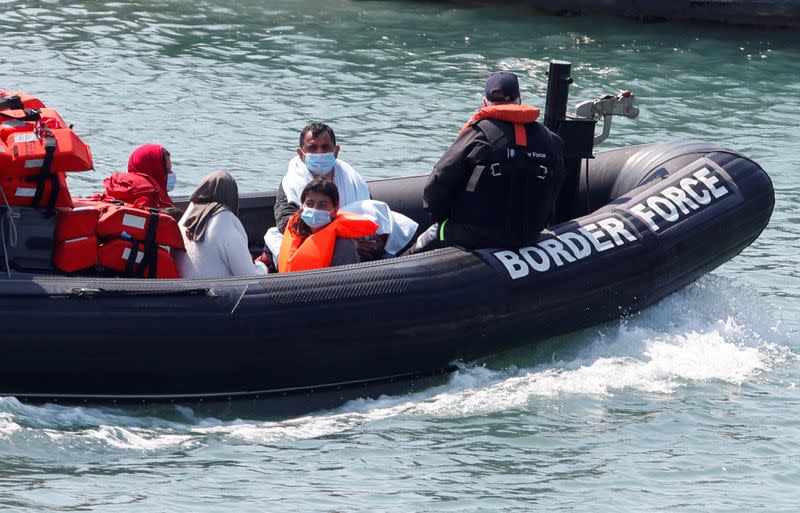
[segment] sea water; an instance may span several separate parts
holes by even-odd
[[[369,179],[427,173],[481,100],[483,79],[493,70],[508,69],[519,74],[524,101],[543,107],[548,61],[561,58],[574,64],[570,104],[627,88],[635,93],[642,113],[636,120],[615,119],[611,139],[598,149],[677,139],[705,139],[742,152],[766,168],[776,187],[776,207],[770,224],[755,244],[715,271],[639,314],[503,354],[480,364],[467,363],[443,384],[411,394],[360,400],[298,418],[222,420],[184,408],[116,409],[25,405],[10,397],[0,398],[0,508],[4,511],[386,511],[753,512],[800,511],[800,360],[800,310],[798,150],[800,143],[800,36],[794,31],[683,23],[646,24],[608,17],[558,18],[516,6],[463,7],[450,4],[376,1],[143,1],[125,2],[0,0],[4,63],[0,87],[30,92],[58,110],[93,149],[96,171],[69,176],[73,195],[101,191],[104,176],[124,169],[129,152],[142,143],[162,143],[171,151],[180,195],[189,194],[204,175],[218,167],[231,171],[243,192],[274,190],[296,148],[299,129],[312,120],[333,125],[345,159]]]

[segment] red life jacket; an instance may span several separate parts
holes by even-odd
[[[94,167],[90,150],[55,110],[46,108],[38,99],[24,93],[0,91],[0,184],[10,204],[38,208],[68,207],[72,205],[64,173],[90,170]]]
[[[174,218],[161,213],[104,201],[77,199],[75,208],[58,210],[55,238],[54,265],[65,272],[72,272],[91,268],[98,264],[105,268],[115,270],[127,276],[138,276],[162,278],[179,278],[178,273],[169,249],[184,249],[184,244],[177,222]]]
[[[16,91],[4,90],[0,89],[0,109],[11,108],[15,108],[12,101],[12,100],[16,96],[18,100],[17,104],[22,106],[21,107],[17,106],[16,108],[23,108],[38,109],[45,106],[40,100],[27,93]]]
[[[300,221],[298,216],[294,216],[290,219],[284,234],[279,257],[278,268],[279,272],[288,272],[308,270],[329,267],[332,261],[335,243],[337,238],[357,238],[375,234],[378,229],[378,225],[370,219],[349,213],[340,213],[329,224],[307,237],[303,237],[295,232],[296,223]]]
[[[177,221],[172,217],[168,215],[128,206],[115,206],[108,208],[100,214],[97,224],[96,231],[97,235],[104,238],[111,237],[118,237],[126,233],[130,238],[142,241],[146,240],[148,231],[152,228],[152,222],[157,222],[155,229],[155,243],[179,249],[184,249],[184,242]]]
[[[53,263],[56,268],[67,273],[71,273],[94,268],[98,263],[97,259],[98,249],[98,240],[94,234],[78,237],[62,241],[55,241],[53,252]]]
[[[478,110],[466,123],[459,133],[459,135],[469,128],[472,124],[483,119],[494,119],[509,122],[514,125],[515,133],[515,144],[518,146],[527,146],[527,135],[524,125],[528,123],[532,123],[536,121],[540,114],[540,110],[532,106],[525,104],[502,104],[498,105],[491,105],[485,106]]]
[[[153,257],[148,257],[148,251],[144,243],[119,239],[113,239],[99,245],[97,254],[98,262],[103,267],[123,272],[128,276],[141,276],[147,278],[175,279],[180,277],[173,259],[169,251],[161,246],[156,245],[154,249],[156,253]],[[149,258],[153,259],[148,263]]]
[[[42,108],[31,112],[23,111],[0,111],[0,142],[5,146],[2,167],[4,176],[32,176],[40,173],[47,155],[47,142],[50,137],[55,144],[49,170],[54,173],[86,171],[93,169],[93,162],[89,147],[87,147],[54,109]]]
[[[5,178],[0,171],[0,186],[10,205],[15,206],[38,208],[43,207],[49,207],[48,202],[52,202],[52,207],[72,207],[73,203],[67,186],[65,173],[51,174],[40,183],[39,177],[34,176]],[[0,197],[0,204],[4,201]]]
[[[97,223],[101,212],[99,206],[91,204],[77,205],[73,208],[57,208],[56,228],[54,234],[55,239],[53,257],[54,266],[62,271],[71,273],[86,269],[94,268],[97,264],[97,257],[98,241],[95,234]]]

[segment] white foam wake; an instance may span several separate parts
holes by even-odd
[[[794,334],[783,333],[766,305],[746,287],[732,285],[729,279],[709,276],[636,316],[567,337],[573,341],[563,350],[557,341],[548,345],[555,351],[545,364],[540,356],[535,361],[515,360],[518,366],[465,366],[453,375],[447,384],[414,394],[353,401],[334,411],[275,422],[240,421],[228,422],[194,416],[190,409],[183,409],[181,421],[169,421],[155,417],[132,417],[119,410],[23,405],[13,399],[0,399],[0,438],[18,436],[27,429],[37,429],[54,441],[63,438],[123,450],[153,451],[191,447],[209,436],[259,443],[323,437],[389,418],[454,417],[531,408],[545,400],[583,396],[601,398],[621,393],[673,394],[678,388],[717,383],[739,385],[768,373],[772,368],[788,363],[797,367]]]
[[[562,359],[557,352],[549,363],[538,363],[526,368],[510,367],[496,371],[482,366],[463,367],[443,386],[412,395],[352,401],[335,412],[298,418],[282,422],[244,423],[204,428],[209,432],[223,433],[250,441],[265,442],[326,436],[392,417],[430,417],[463,416],[529,408],[540,399],[591,396],[600,398],[622,392],[671,395],[679,388],[712,383],[740,385],[754,379],[778,365],[800,361],[790,347],[792,334],[784,334],[762,301],[745,287],[736,287],[726,278],[709,276],[642,313],[623,322],[584,331],[581,337],[581,350]]]

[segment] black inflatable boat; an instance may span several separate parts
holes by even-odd
[[[307,272],[217,280],[159,280],[64,276],[18,272],[0,280],[1,349],[5,363],[0,379],[0,395],[32,401],[127,403],[275,402],[270,411],[283,412],[335,404],[349,397],[392,391],[394,385],[451,371],[455,362],[478,360],[504,350],[638,311],[727,261],[748,246],[767,225],[775,202],[771,180],[759,165],[736,152],[701,142],[672,142],[631,147],[600,153],[576,180],[562,204],[565,220],[544,233],[535,245],[519,249],[500,248],[472,251],[453,248],[374,262]],[[420,204],[425,176],[371,181],[371,195],[420,222],[420,231],[429,224]],[[255,247],[272,219],[273,195],[250,195],[241,199],[241,218]]]

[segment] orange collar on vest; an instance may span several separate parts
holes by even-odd
[[[492,119],[509,122],[514,124],[515,132],[515,144],[518,146],[527,146],[527,139],[524,125],[528,123],[532,123],[536,121],[540,114],[540,109],[526,104],[501,104],[499,105],[487,105],[478,110],[463,127],[460,133],[465,131],[474,123],[483,119]]]
[[[523,124],[535,122],[538,118],[541,112],[538,108],[525,104],[501,104],[499,105],[488,105],[478,110],[472,117],[470,122],[473,123],[482,119],[494,119],[519,124]]]

